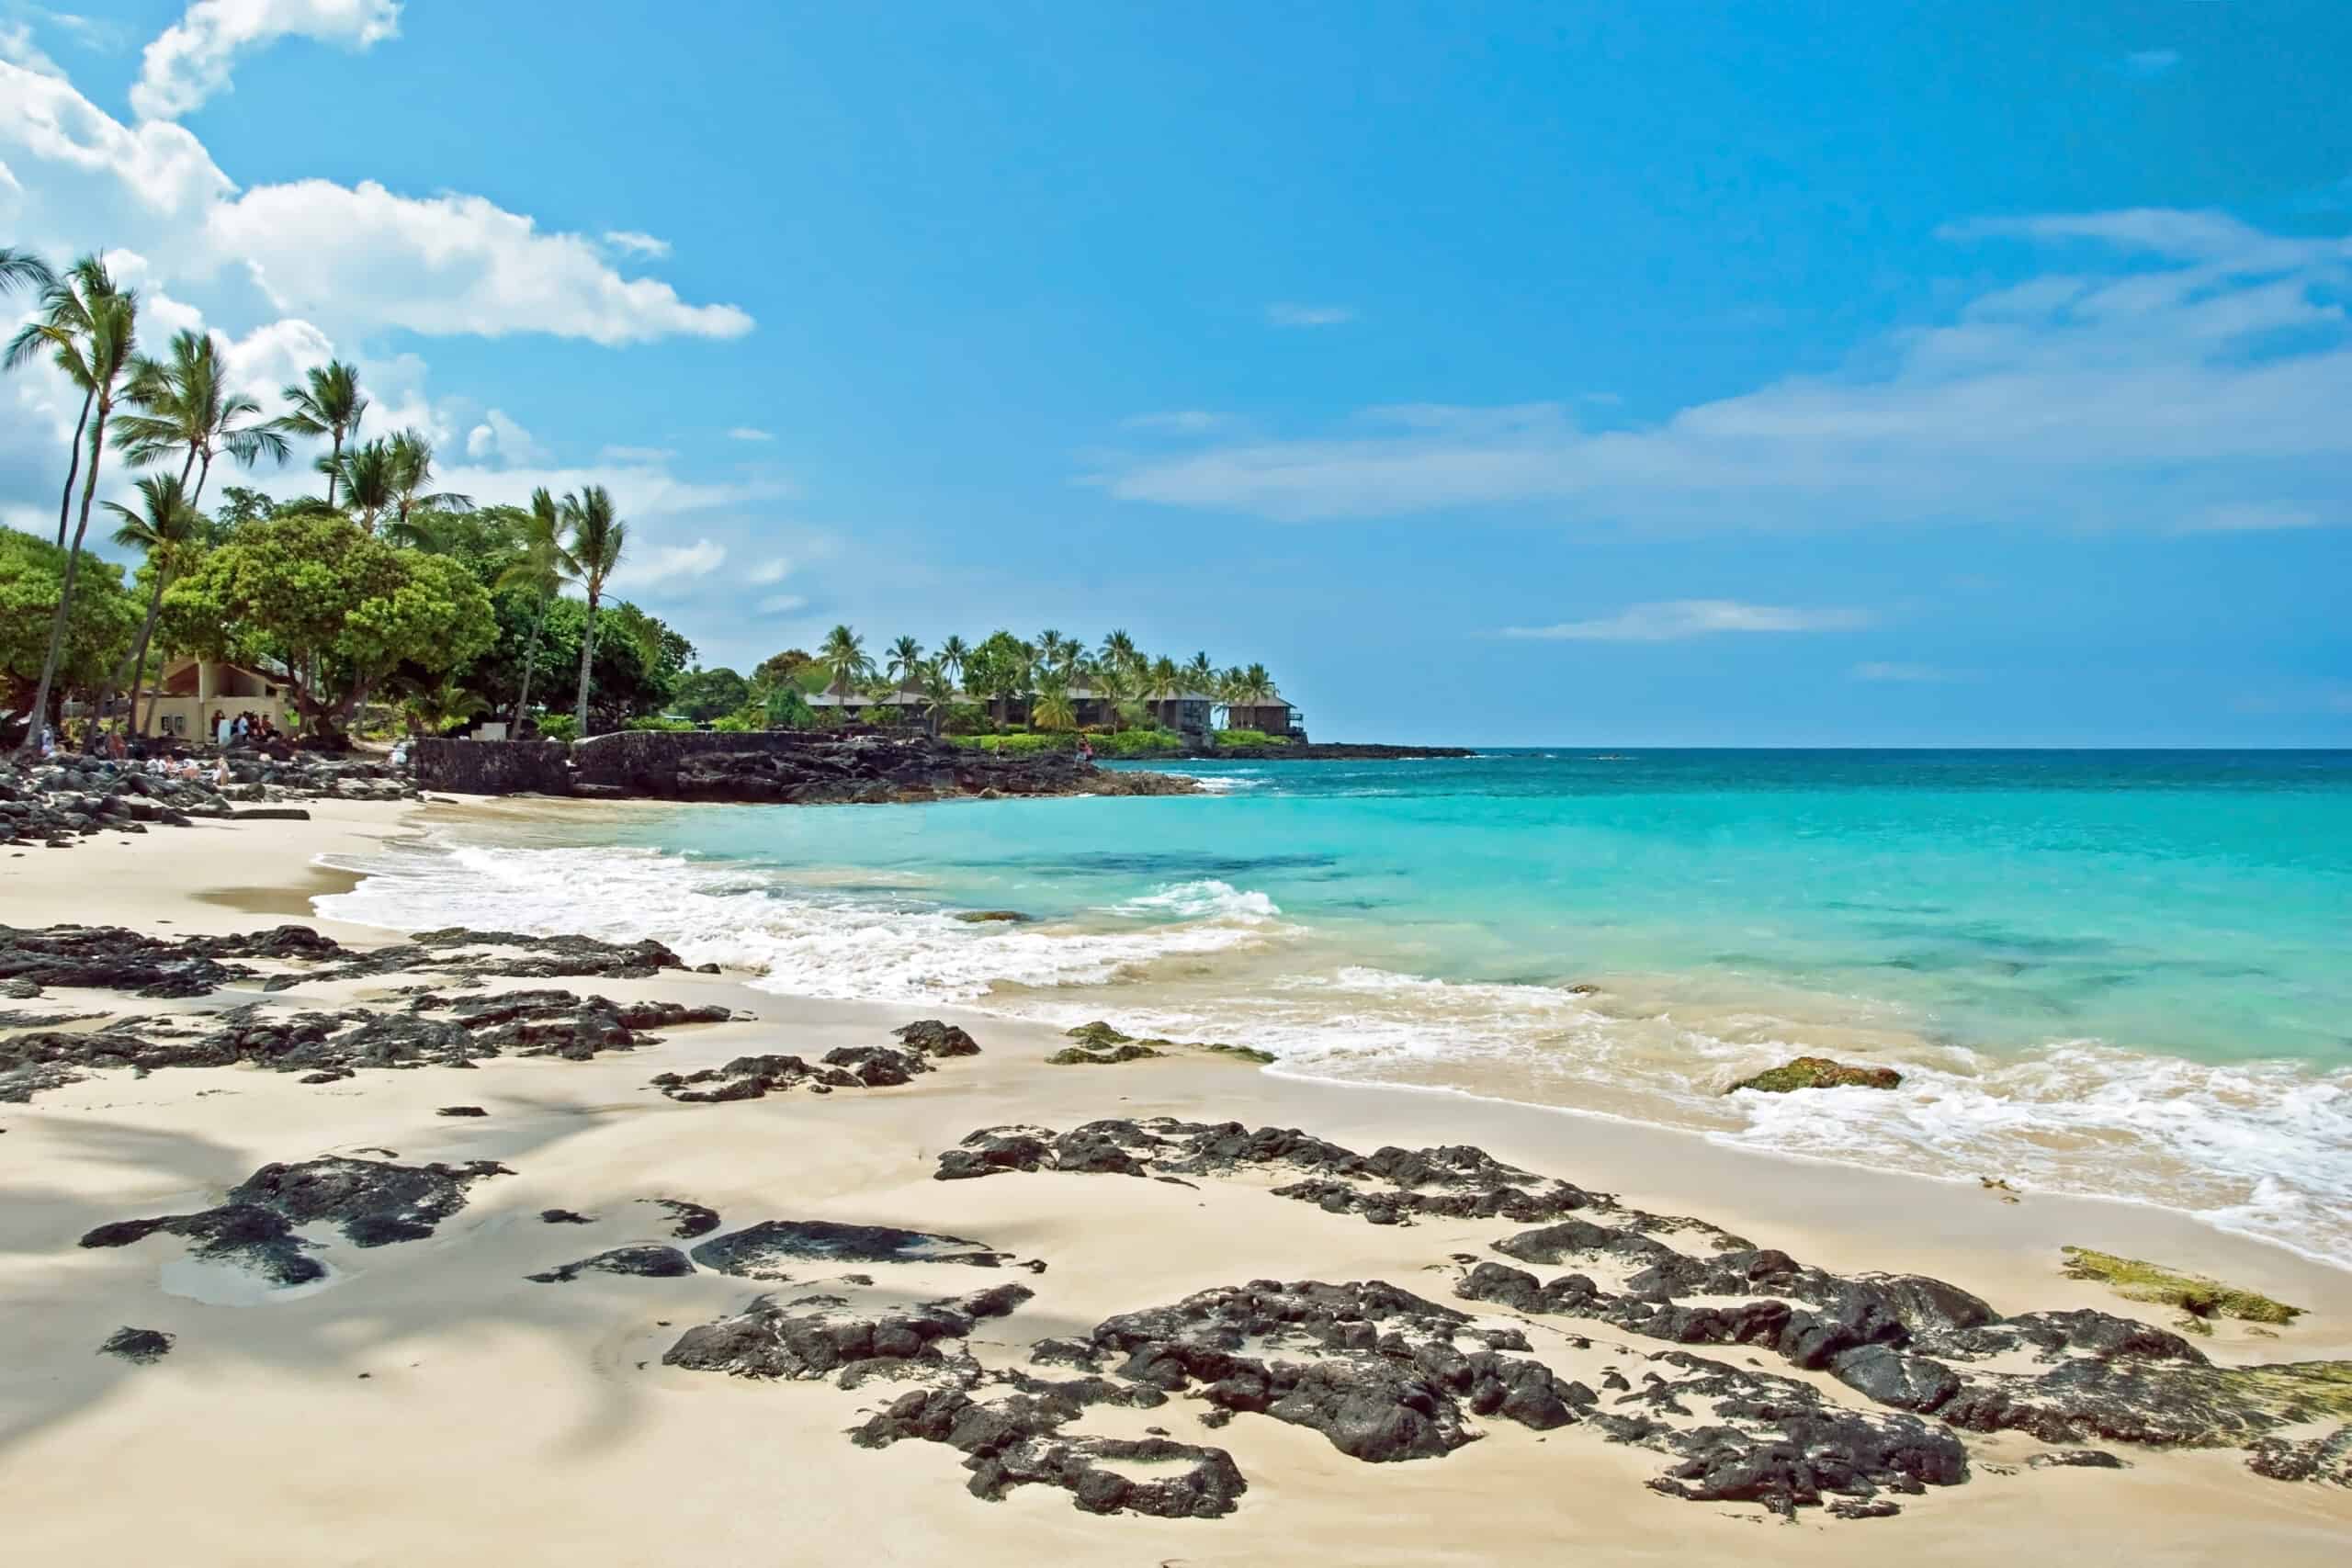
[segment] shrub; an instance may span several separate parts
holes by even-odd
[[[539,739],[569,742],[577,739],[577,723],[574,714],[547,714],[537,720],[537,727]]]
[[[741,714],[731,714],[718,717],[711,723],[710,728],[716,732],[735,733],[754,731],[761,727],[750,718]]]
[[[1227,729],[1216,731],[1215,738],[1216,744],[1229,746],[1257,746],[1285,745],[1290,743],[1289,736],[1277,736],[1252,729]]]
[[[697,727],[690,720],[662,716],[651,716],[630,719],[625,727],[630,730],[670,732],[694,731]]]
[[[1090,736],[1090,741],[1100,755],[1120,757],[1174,754],[1182,750],[1185,745],[1181,737],[1171,731],[1155,728],[1136,728]]]
[[[1002,735],[985,735],[951,738],[951,744],[1003,755],[1024,755],[1076,750],[1077,737],[1068,734],[1041,734],[1018,732]]]

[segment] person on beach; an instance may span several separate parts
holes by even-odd
[[[231,741],[231,721],[224,709],[216,709],[211,720],[217,744],[225,748]]]

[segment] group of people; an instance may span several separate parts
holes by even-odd
[[[266,714],[256,715],[248,709],[232,718],[224,710],[216,708],[211,717],[211,728],[218,745],[225,748],[233,745],[265,743],[283,738],[271,716]]]

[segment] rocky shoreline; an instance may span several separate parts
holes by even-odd
[[[229,783],[216,785],[211,764],[192,774],[155,773],[141,764],[68,756],[24,769],[0,764],[0,843],[70,847],[76,840],[105,832],[142,833],[154,826],[185,826],[196,819],[230,820],[307,816],[286,803],[325,800],[377,801],[415,798],[418,791],[407,770],[381,761],[335,758],[299,752],[286,758],[235,752],[227,754]]]

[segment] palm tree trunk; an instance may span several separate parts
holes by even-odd
[[[85,391],[85,398],[71,447],[71,457],[61,502],[60,521],[56,541],[59,548],[65,547],[73,491],[79,470],[82,440],[96,393],[94,389]]]
[[[82,553],[101,464],[105,429],[110,405],[103,401],[97,405],[97,421],[91,435],[91,451],[77,525],[74,532],[33,707],[35,721],[20,744],[19,756],[28,756],[37,747],[41,716],[46,714],[62,654]]]
[[[522,677],[511,728],[514,738],[519,738],[528,708],[528,697],[536,660],[536,652],[541,637],[548,606],[547,602],[543,600],[527,640]]]
[[[333,465],[329,469],[329,487],[325,502],[331,510],[334,506],[339,471],[339,461],[343,439],[343,431],[338,427],[333,432]]]
[[[189,496],[188,504],[192,510],[197,508],[209,477],[211,455],[209,451],[203,455],[195,490]],[[185,485],[185,474],[182,480]]]
[[[142,738],[152,726],[152,712],[146,722],[141,722],[139,712],[140,694],[144,682],[144,660],[159,616],[160,602],[164,585],[164,574],[159,564],[141,629],[130,659],[130,717],[132,726]],[[119,673],[114,684],[120,684]]]
[[[585,739],[588,736],[588,695],[590,688],[590,669],[595,633],[595,620],[598,594],[593,587],[589,592],[579,672],[575,734],[577,739]]]

